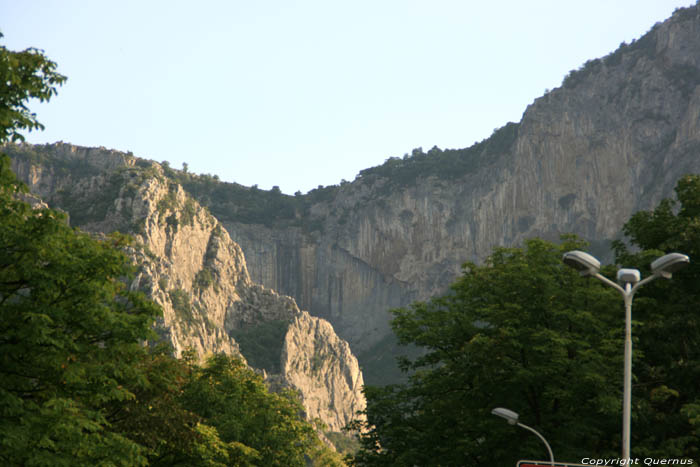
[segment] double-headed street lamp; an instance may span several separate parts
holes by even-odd
[[[494,408],[491,412],[492,414],[503,418],[507,420],[509,424],[518,426],[532,432],[540,438],[545,445],[548,451],[550,458],[550,464],[554,467],[554,458],[553,453],[548,443],[544,437],[538,432],[534,429],[528,426],[523,424],[518,421],[519,417],[518,413],[508,409],[500,407]]]
[[[625,337],[624,370],[622,459],[630,459],[630,430],[631,408],[631,374],[632,352],[631,325],[631,310],[633,297],[636,291],[643,285],[659,277],[670,279],[673,273],[689,263],[689,256],[678,253],[672,253],[662,256],[651,263],[652,275],[642,280],[639,271],[635,269],[619,269],[617,273],[617,280],[620,285],[610,280],[599,273],[600,263],[596,258],[584,252],[576,250],[568,252],[563,255],[563,262],[568,265],[580,271],[581,275],[590,275],[619,291],[623,295],[625,306]]]

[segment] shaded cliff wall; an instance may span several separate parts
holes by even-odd
[[[294,296],[302,308],[309,309],[312,314],[330,320],[341,336],[351,342],[356,353],[365,351],[390,332],[388,310],[411,303],[415,296],[410,285],[380,271],[345,250],[336,243],[330,244],[325,238],[320,242],[304,235],[296,228],[276,231],[262,226],[226,222],[226,227],[234,239],[247,253],[253,263],[249,263],[253,280],[263,284],[274,284],[281,293]]]

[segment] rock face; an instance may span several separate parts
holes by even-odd
[[[294,300],[255,283],[249,277],[243,252],[218,221],[187,194],[180,185],[168,180],[159,164],[141,160],[113,151],[80,148],[62,144],[40,147],[25,145],[5,148],[13,157],[13,169],[29,186],[33,194],[39,196],[51,206],[67,211],[73,224],[87,231],[102,233],[118,231],[131,234],[136,241],[129,252],[139,269],[131,284],[132,289],[144,291],[163,308],[163,317],[157,328],[162,337],[171,343],[177,356],[188,347],[194,349],[200,357],[219,352],[246,357],[249,362],[260,358],[247,352],[231,336],[268,323],[283,323],[285,347],[276,348],[279,374],[269,375],[275,382],[298,390],[308,415],[320,418],[332,431],[340,431],[364,405],[364,397],[361,392],[362,378],[357,360],[346,342],[339,339],[328,322],[301,312]],[[315,361],[314,373],[298,362],[306,360]],[[303,351],[316,352],[308,356],[294,354]],[[324,355],[320,361],[313,356]]]
[[[329,321],[312,317],[306,311],[295,316],[285,337],[282,355],[283,376],[293,387],[302,388],[303,402],[309,417],[322,419],[332,431],[338,432],[352,420],[356,418],[356,412],[365,409],[365,399],[360,390],[364,384],[362,374],[347,342],[337,337]],[[339,406],[345,410],[338,410]]]
[[[532,102],[519,123],[509,123],[484,141],[464,150],[417,150],[401,159],[391,158],[384,165],[362,171],[355,181],[294,197],[278,197],[297,210],[292,221],[280,210],[264,214],[266,219],[241,216],[236,205],[263,195],[248,188],[245,199],[209,198],[190,191],[212,209],[244,254],[252,282],[293,297],[303,309],[330,322],[339,336],[347,340],[366,368],[390,335],[388,310],[442,292],[458,275],[463,261],[481,261],[497,246],[512,246],[533,235],[555,240],[562,233],[575,233],[590,241],[593,253],[605,253],[607,242],[619,235],[622,225],[634,212],[653,208],[662,198],[671,197],[677,180],[685,173],[700,172],[700,15],[697,6],[681,9],[638,40],[601,59],[592,60],[568,75],[561,86]],[[103,169],[110,167],[134,167],[141,163],[128,155],[106,151],[61,146],[65,167],[41,168],[59,172],[80,158],[99,161],[90,182],[116,192],[123,201],[130,198],[119,183],[112,184]],[[188,288],[204,264],[213,225],[203,216],[198,228],[176,219],[189,235],[201,235],[197,252],[182,252],[187,258],[186,273],[174,274],[166,287]],[[125,225],[99,214],[102,204],[86,203],[69,212],[77,224],[108,230]],[[29,166],[17,168],[43,198],[43,190],[60,196],[65,178],[45,177]],[[183,249],[166,231],[145,226],[143,243],[154,242],[167,259],[168,248]],[[214,315],[224,318],[224,329],[234,329],[225,318],[235,303],[248,303],[233,298]],[[158,222],[172,218],[169,210],[158,216]],[[180,204],[188,199],[175,190],[173,194]],[[207,300],[194,293],[193,304]],[[167,293],[163,290],[161,300],[167,303]],[[234,206],[228,214],[224,206]]]
[[[562,86],[535,100],[525,111],[521,122],[497,130],[491,138],[454,156],[442,172],[433,170],[427,161],[446,156],[450,151],[414,152],[413,156],[388,161],[383,166],[363,171],[354,182],[336,187],[331,200],[316,202],[307,210],[310,219],[323,223],[319,231],[310,233],[280,224],[268,226],[225,220],[228,231],[245,252],[252,279],[294,297],[302,308],[327,319],[362,359],[388,334],[388,309],[441,292],[456,278],[464,261],[482,261],[495,246],[512,246],[529,237],[538,236],[554,240],[562,233],[573,232],[591,241],[593,253],[604,254],[608,241],[619,236],[623,224],[635,211],[652,209],[661,199],[673,196],[673,187],[683,174],[700,171],[700,18],[697,6],[680,10],[639,39],[602,59],[592,60],[566,78]],[[402,181],[413,169],[422,172]]]
[[[363,258],[345,247],[353,234],[349,232],[332,234],[330,229],[339,230],[329,217],[326,233],[318,239],[305,235],[297,228],[275,230],[259,225],[225,222],[227,229],[254,263],[249,266],[254,280],[269,287],[273,284],[285,293],[295,297],[302,308],[309,309],[312,314],[328,319],[340,332],[343,338],[350,341],[355,352],[367,352],[379,341],[390,332],[388,310],[408,304],[417,296],[414,285],[398,278],[392,274],[377,268],[378,262],[369,257]],[[376,228],[365,218],[365,229]],[[378,231],[370,231],[366,239],[374,238]]]

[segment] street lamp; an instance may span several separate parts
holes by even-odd
[[[641,286],[659,277],[670,279],[673,273],[689,263],[689,256],[679,253],[672,253],[662,256],[651,263],[652,275],[642,280],[639,271],[635,269],[619,269],[617,273],[617,280],[620,285],[599,274],[600,262],[590,254],[576,250],[565,253],[562,258],[564,263],[578,270],[583,276],[589,275],[616,289],[622,294],[625,305],[625,339],[624,372],[623,413],[622,458],[626,459],[630,458],[630,431],[631,409],[631,374],[632,352],[631,325],[631,309],[634,294]]]
[[[504,408],[499,407],[495,408],[491,412],[492,414],[503,418],[507,420],[509,424],[518,426],[525,429],[530,431],[539,437],[545,445],[548,451],[550,458],[550,464],[554,467],[554,459],[552,451],[548,443],[544,437],[538,432],[532,428],[519,422],[518,423],[519,414],[511,410]]]

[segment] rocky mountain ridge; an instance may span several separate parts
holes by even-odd
[[[592,252],[607,257],[609,241],[620,236],[622,224],[635,212],[652,208],[663,198],[672,197],[675,183],[683,174],[700,172],[700,14],[697,6],[681,9],[632,44],[625,44],[606,57],[590,61],[568,75],[560,87],[535,100],[525,111],[521,121],[496,130],[490,138],[464,150],[415,150],[402,158],[391,158],[381,166],[362,171],[354,182],[309,193],[305,214],[308,225],[321,225],[315,232],[280,220],[267,224],[218,215],[245,254],[254,280],[294,297],[303,308],[330,321],[341,336],[348,340],[366,369],[390,335],[386,310],[440,293],[456,278],[464,261],[482,261],[495,246],[511,246],[535,235],[556,241],[561,233],[576,233],[591,242]]]
[[[594,254],[604,254],[610,240],[619,236],[622,225],[635,211],[651,209],[662,199],[673,195],[674,184],[685,173],[700,172],[700,13],[697,5],[679,10],[632,44],[625,44],[606,57],[589,61],[564,79],[562,86],[535,100],[525,111],[520,122],[506,124],[487,139],[471,147],[457,150],[419,149],[401,158],[389,158],[383,165],[363,170],[354,181],[292,197],[274,191],[267,192],[163,167],[163,174],[209,209],[243,251],[251,281],[294,298],[301,308],[329,321],[339,336],[347,340],[367,372],[372,371],[372,382],[379,383],[386,367],[376,363],[392,346],[388,310],[444,291],[460,272],[463,261],[482,261],[495,246],[510,246],[534,235],[554,240],[562,233],[575,233],[589,240]],[[60,145],[50,150],[70,161],[70,153],[90,150]],[[148,164],[127,154],[109,153],[131,165]],[[87,203],[70,215],[82,216],[94,209]],[[47,190],[60,196],[60,185]],[[80,170],[66,162],[66,172]]]
[[[72,224],[84,230],[97,233],[123,232],[133,235],[136,243],[128,252],[139,267],[130,287],[145,292],[163,308],[163,317],[156,327],[161,336],[171,343],[177,356],[185,349],[194,349],[200,357],[219,352],[246,357],[249,362],[266,361],[231,336],[241,336],[242,342],[249,343],[257,337],[256,330],[268,323],[277,323],[283,339],[268,348],[259,349],[273,363],[262,369],[272,384],[294,388],[299,392],[308,417],[321,419],[330,431],[338,432],[364,408],[363,379],[359,366],[347,343],[339,339],[328,322],[300,310],[294,300],[253,282],[248,273],[243,252],[217,220],[186,193],[179,185],[168,180],[159,164],[136,159],[130,155],[98,148],[90,149],[61,144],[42,148],[25,145],[4,148],[11,155],[13,169],[34,194],[50,205],[67,211]],[[304,360],[314,360],[315,366],[303,365]],[[307,350],[313,353],[309,356],[298,354]],[[306,332],[322,328],[323,332]]]

